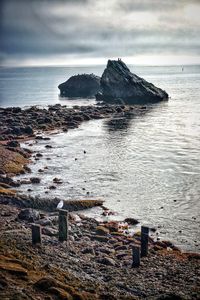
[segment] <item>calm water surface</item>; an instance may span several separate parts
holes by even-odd
[[[157,227],[161,238],[171,239],[184,249],[195,251],[200,251],[200,219],[199,215],[200,209],[200,97],[200,66],[187,66],[182,73],[181,67],[131,67],[132,71],[166,90],[171,97],[168,102],[161,103],[154,106],[143,116],[112,121],[108,119],[85,122],[77,129],[64,133],[51,135],[51,140],[47,143],[53,145],[52,149],[45,149],[46,142],[40,141],[31,147],[33,150],[42,152],[43,156],[40,161],[31,165],[32,170],[36,172],[41,168],[48,166],[44,174],[37,173],[42,179],[41,185],[34,185],[32,195],[47,196],[45,192],[55,176],[63,178],[63,183],[54,191],[49,191],[48,198],[57,196],[66,199],[99,198],[105,200],[105,206],[117,212],[117,218],[122,219],[127,216],[137,218],[144,224]],[[73,74],[87,72],[101,74],[103,67],[89,68],[35,68],[1,69],[0,98],[1,106],[14,106],[45,105],[58,103],[72,105],[70,100],[59,100],[57,85]],[[90,103],[88,99],[80,99],[72,103]],[[98,215],[98,209],[93,209],[89,214]],[[22,186],[20,190],[25,191],[29,186]],[[21,177],[29,177],[29,174]],[[51,157],[50,161],[45,159]],[[86,154],[82,153],[86,149]]]

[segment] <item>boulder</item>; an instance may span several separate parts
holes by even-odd
[[[42,180],[38,177],[31,177],[30,180],[32,184],[39,184],[41,181]]]
[[[23,209],[19,212],[18,217],[21,220],[25,220],[31,222],[33,222],[39,219],[40,217],[39,212],[37,212],[37,211],[30,208],[26,208],[28,209]]]
[[[161,89],[148,82],[142,78],[130,72],[129,68],[128,68],[124,62],[119,59],[117,60],[108,60],[107,66],[103,73],[100,83],[101,91],[96,96],[97,100],[106,102],[115,103],[136,104],[155,103],[164,100],[168,100],[168,94]]]
[[[132,218],[127,218],[123,221],[126,222],[131,225],[135,225],[139,223],[140,222],[136,219]]]
[[[96,229],[96,234],[99,235],[107,235],[109,233],[109,229],[105,228],[107,227],[101,226],[97,226]]]
[[[14,140],[7,142],[6,146],[14,148],[19,147],[20,147],[20,143],[18,141]]]
[[[71,77],[65,82],[60,84],[58,87],[60,90],[60,95],[66,97],[94,97],[100,90],[100,77],[97,76],[93,74],[83,74],[79,75],[76,75]]]

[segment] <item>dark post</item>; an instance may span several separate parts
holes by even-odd
[[[59,241],[63,241],[68,240],[68,211],[66,210],[61,210],[63,209],[59,210]]]
[[[134,268],[136,268],[140,266],[140,247],[138,246],[133,246],[132,249],[132,255],[133,259],[132,266]]]
[[[31,228],[32,230],[32,243],[33,245],[37,244],[41,244],[41,226],[39,225],[33,224]]]
[[[144,257],[148,255],[148,246],[149,232],[149,228],[144,226],[142,226],[141,229],[141,257]]]

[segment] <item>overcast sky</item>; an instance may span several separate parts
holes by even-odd
[[[2,65],[21,65],[82,64],[103,63],[109,58],[119,57],[124,58],[126,62],[136,64],[177,64],[200,63],[200,0],[0,0],[0,61]]]

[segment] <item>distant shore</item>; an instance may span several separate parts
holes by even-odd
[[[2,297],[17,299],[27,299],[39,297],[48,297],[44,299],[173,299],[171,297],[178,297],[175,299],[198,299],[199,295],[198,274],[200,255],[193,253],[183,253],[169,241],[155,241],[149,237],[149,252],[148,257],[143,258],[139,269],[131,268],[132,260],[131,250],[133,245],[140,245],[140,231],[130,238],[125,231],[121,229],[118,222],[99,222],[74,211],[81,208],[73,206],[64,208],[71,211],[69,218],[70,222],[69,241],[61,243],[57,239],[58,225],[57,199],[48,206],[48,202],[27,195],[19,196],[15,190],[19,184],[12,179],[12,175],[31,171],[28,165],[32,155],[31,151],[20,147],[20,141],[27,139],[45,139],[43,132],[57,129],[66,131],[78,127],[83,121],[107,117],[114,115],[118,116],[126,114],[138,115],[146,113],[149,108],[145,106],[130,107],[126,106],[95,106],[67,108],[56,105],[46,110],[34,107],[26,110],[15,108],[0,109],[1,124],[0,163],[0,205],[1,209],[0,220],[1,227],[0,258],[1,277],[0,281]],[[41,225],[43,245],[39,247],[32,247],[31,242],[31,226],[33,222]],[[94,203],[90,205],[102,205],[102,203]],[[35,180],[34,184],[38,184],[34,173]]]

